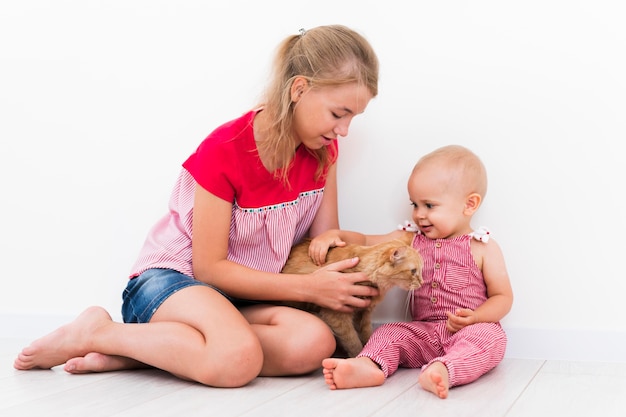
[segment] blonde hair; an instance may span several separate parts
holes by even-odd
[[[274,62],[272,78],[262,97],[263,111],[268,114],[269,125],[265,133],[266,139],[257,144],[260,153],[268,157],[266,164],[269,170],[288,184],[287,178],[294,155],[293,120],[293,104],[291,98],[291,85],[298,76],[306,78],[312,88],[324,86],[335,86],[355,82],[366,86],[374,98],[378,92],[378,76],[379,66],[377,57],[372,47],[364,37],[349,28],[338,24],[318,27],[289,36],[279,45]],[[335,155],[330,155],[326,146],[318,150],[309,150],[319,162],[316,176],[317,180],[325,174],[328,166],[334,161]]]
[[[423,156],[417,163],[414,168],[414,172],[426,164],[432,163],[446,170],[450,171],[452,181],[456,181],[465,194],[478,193],[484,200],[487,190],[488,183],[486,169],[480,158],[469,149],[459,145],[449,145],[437,149]]]

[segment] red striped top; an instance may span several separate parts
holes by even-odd
[[[290,189],[266,170],[258,157],[252,127],[256,109],[219,127],[207,137],[184,163],[170,198],[168,213],[161,218],[150,231],[137,260],[131,271],[131,278],[151,268],[169,268],[193,277],[191,249],[192,223],[194,192],[196,182],[213,194],[233,204],[228,247],[228,259],[254,269],[272,272],[280,272],[287,258],[292,245],[298,242],[308,231],[323,197],[325,179],[314,180],[318,162],[303,145],[298,148],[289,175]],[[337,145],[335,141],[329,148],[333,161],[338,157]]]
[[[474,261],[470,248],[471,235],[465,235],[449,239],[430,239],[420,234],[416,234],[412,246],[419,251],[423,259],[423,285],[413,293],[412,314],[413,320],[428,321],[447,320],[446,311],[453,312],[458,308],[466,308],[475,309],[487,300],[487,290],[482,273]]]

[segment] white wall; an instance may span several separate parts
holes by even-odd
[[[132,0],[55,2],[33,0],[0,4],[0,207],[3,223],[0,251],[4,287],[0,293],[0,333],[35,335],[93,304],[104,305],[118,319],[123,285],[148,228],[163,212],[181,162],[215,126],[242,113],[256,101],[276,45],[285,35],[320,24],[343,23],[360,31],[373,43],[381,62],[380,94],[354,123],[349,137],[341,141],[340,204],[342,227],[370,233],[388,232],[411,214],[404,184],[417,157],[443,144],[461,143],[481,154],[490,174],[490,190],[474,226],[487,225],[504,248],[516,296],[514,308],[503,322],[511,337],[509,355],[626,361],[624,349],[606,350],[602,343],[625,344],[626,322],[622,317],[626,278],[620,260],[625,251],[624,181],[626,170],[620,151],[626,134],[626,49],[625,6],[619,0],[541,1],[320,1],[299,5],[291,1],[243,2]],[[379,320],[395,319],[401,312],[398,292],[376,313]]]

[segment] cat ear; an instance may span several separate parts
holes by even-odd
[[[395,249],[393,253],[391,254],[390,259],[391,262],[394,263],[399,260],[403,257],[406,250],[406,247],[401,247],[396,249]]]

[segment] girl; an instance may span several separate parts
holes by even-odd
[[[286,38],[280,46],[274,64],[274,75],[259,106],[213,131],[184,163],[170,199],[168,212],[149,233],[124,292],[123,323],[117,323],[100,307],[90,307],[71,323],[32,343],[19,354],[13,366],[18,369],[49,368],[62,364],[69,373],[97,372],[152,366],[189,380],[217,387],[241,387],[260,375],[267,376],[305,374],[319,368],[323,359],[335,351],[335,340],[329,328],[315,316],[292,308],[263,304],[264,300],[302,300],[345,312],[368,305],[367,297],[377,294],[375,289],[354,284],[366,278],[360,273],[341,273],[359,260],[348,260],[330,265],[312,276],[279,274],[293,245],[307,235],[313,237],[338,225],[336,178],[337,138],[347,135],[352,118],[364,112],[370,100],[378,94],[378,60],[368,41],[349,28],[334,25],[318,27]]]

